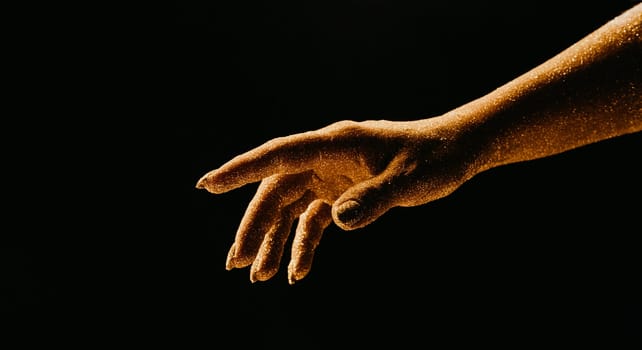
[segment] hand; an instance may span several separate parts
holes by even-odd
[[[310,269],[315,249],[325,228],[333,222],[346,231],[366,226],[393,207],[420,205],[448,195],[477,173],[498,166],[545,157],[620,135],[642,131],[640,56],[642,25],[642,4],[638,4],[549,60],[481,97],[437,117],[408,122],[374,121],[356,122],[342,121],[318,130],[274,139],[233,159],[200,179],[197,186],[213,193],[223,193],[252,182],[261,183],[243,218],[227,258],[227,269],[251,266],[250,281],[267,280],[277,272],[293,222],[299,219],[293,243],[288,273],[289,282],[293,283],[306,276]]]
[[[227,258],[226,269],[241,268],[251,265],[250,278],[252,282],[269,280],[278,271],[285,245],[295,220],[299,219],[294,238],[288,272],[290,285],[306,276],[311,267],[314,253],[324,230],[333,222],[345,231],[365,227],[394,206],[416,206],[448,195],[478,171],[475,162],[474,147],[465,147],[462,143],[463,137],[442,118],[432,118],[417,122],[366,121],[362,122],[342,121],[317,130],[274,139],[233,159],[202,177],[196,186],[214,193],[224,193],[249,183],[262,181],[243,218]]]

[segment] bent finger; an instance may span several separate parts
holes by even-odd
[[[321,200],[315,200],[309,206],[305,212],[300,216],[292,246],[291,259],[288,268],[288,280],[291,285],[298,281],[305,277],[310,271],[315,251],[321,239],[324,230],[332,223],[331,206]]]
[[[259,186],[255,195],[249,204],[238,228],[234,242],[228,254],[226,265],[226,269],[241,268],[250,265],[254,260],[265,235],[271,230],[281,216],[281,210],[304,195],[308,188],[312,175],[311,171],[299,174],[283,175],[276,175],[263,180]]]
[[[250,275],[251,282],[262,281],[270,279],[278,271],[286,242],[292,227],[294,221],[308,206],[315,198],[313,191],[307,191],[303,196],[294,202],[282,209],[280,217],[270,231],[264,237],[256,258],[252,264]]]

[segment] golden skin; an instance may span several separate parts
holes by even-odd
[[[250,183],[261,182],[242,219],[226,262],[227,269],[251,266],[250,277],[251,282],[269,280],[278,270],[293,223],[298,218],[288,269],[288,280],[291,285],[306,276],[310,270],[315,250],[325,228],[333,222],[345,231],[367,226],[393,207],[418,206],[446,196],[480,172],[503,165],[545,157],[606,139],[642,130],[642,2],[630,9],[547,61],[486,95],[439,116],[413,121],[341,121],[317,130],[276,138],[232,159],[199,179],[196,187],[217,194],[227,192]]]

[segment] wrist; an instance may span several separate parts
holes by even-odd
[[[479,173],[496,166],[490,150],[494,138],[489,132],[485,131],[483,113],[475,107],[475,103],[470,103],[438,116],[416,121],[412,128],[420,133],[422,139],[437,141],[445,154],[449,157],[457,159],[461,166],[462,176],[467,179]]]

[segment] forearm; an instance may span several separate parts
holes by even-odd
[[[455,124],[477,143],[482,151],[479,155],[479,171],[501,165],[544,157],[609,138],[642,130],[642,4],[638,4],[559,54],[537,67],[486,95],[446,114],[443,118]]]

